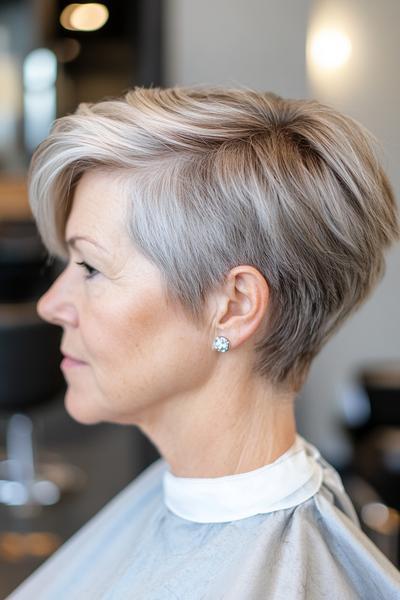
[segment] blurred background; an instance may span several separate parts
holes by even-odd
[[[244,85],[294,98],[316,98],[350,115],[370,129],[381,143],[383,163],[399,199],[400,121],[399,35],[400,7],[398,0],[213,0],[110,0],[99,3],[70,3],[63,0],[0,0],[0,495],[0,598],[5,596],[159,454],[136,427],[107,425],[86,427],[73,422],[63,410],[64,383],[59,368],[60,330],[37,319],[35,302],[60,271],[60,265],[48,261],[30,214],[25,185],[26,173],[33,150],[47,134],[53,119],[75,110],[78,104],[120,95],[135,85],[165,86],[199,84]],[[386,274],[371,298],[342,328],[317,357],[296,405],[298,429],[340,472],[358,512],[363,529],[398,567],[399,561],[400,465],[400,247],[388,253]]]

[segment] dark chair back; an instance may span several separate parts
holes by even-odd
[[[48,324],[39,318],[36,311],[36,302],[12,304],[0,304],[0,409],[14,412],[30,408],[49,400],[61,390],[65,383],[60,367],[62,356],[59,349],[61,340],[61,328]]]
[[[41,241],[34,221],[0,221],[0,409],[14,412],[29,408],[49,400],[62,389],[65,383],[60,367],[62,357],[60,352],[61,328],[50,324],[39,318],[35,307],[39,298],[51,284],[56,275],[57,263],[48,264],[46,249]]]

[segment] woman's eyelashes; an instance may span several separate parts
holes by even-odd
[[[77,262],[76,264],[83,267],[86,270],[87,274],[85,278],[88,279],[89,279],[96,275],[99,272],[94,268],[89,265],[89,264],[84,261],[80,261],[82,262]]]

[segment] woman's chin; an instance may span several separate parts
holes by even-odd
[[[64,404],[66,411],[70,417],[79,423],[86,425],[91,425],[98,424],[104,420],[98,413],[92,403],[90,407],[83,397],[72,392],[68,388],[64,400]]]

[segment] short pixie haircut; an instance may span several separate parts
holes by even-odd
[[[80,104],[75,113],[56,119],[47,138],[35,150],[27,176],[31,208],[40,234],[51,256],[69,257],[65,242],[65,225],[72,205],[74,189],[84,172],[97,169],[115,174],[119,187],[129,198],[128,230],[134,246],[160,269],[167,298],[178,301],[195,323],[202,324],[206,295],[222,283],[231,268],[243,264],[255,266],[269,284],[270,298],[263,337],[255,343],[254,372],[280,388],[298,390],[303,384],[313,358],[341,323],[364,301],[385,272],[384,251],[400,234],[392,188],[379,162],[375,138],[356,121],[314,100],[294,100],[255,90],[210,87],[134,88],[121,97]]]

